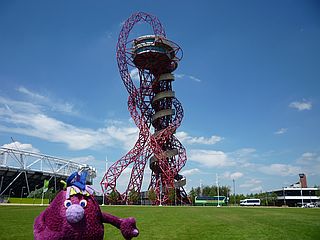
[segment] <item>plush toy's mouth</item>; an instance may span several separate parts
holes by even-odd
[[[67,208],[66,213],[66,217],[68,222],[71,223],[76,223],[80,221],[84,216],[84,210],[81,206],[77,204],[74,204]]]

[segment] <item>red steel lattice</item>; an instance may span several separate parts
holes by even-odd
[[[172,191],[179,202],[189,202],[183,187],[186,179],[178,173],[185,165],[187,158],[185,149],[178,139],[174,135],[176,129],[180,126],[183,116],[183,109],[180,102],[176,99],[172,87],[172,82],[175,78],[171,73],[175,70],[182,55],[182,51],[178,45],[166,39],[165,31],[159,20],[156,17],[146,13],[140,12],[134,14],[128,18],[124,24],[120,33],[117,45],[117,59],[119,71],[124,84],[129,94],[128,105],[128,109],[132,118],[139,129],[139,136],[133,148],[119,160],[112,164],[105,174],[100,184],[104,193],[107,197],[113,191],[117,192],[116,188],[117,180],[125,169],[129,166],[133,165],[129,182],[126,191],[120,195],[120,203],[128,203],[128,198],[131,191],[135,191],[140,193],[142,184],[145,167],[149,159],[152,173],[149,188],[155,190],[157,197],[156,204],[169,203],[172,199]],[[144,22],[150,25],[153,30],[153,35],[144,36],[128,42],[128,37],[131,30],[139,22]],[[129,66],[137,68],[139,73],[140,83],[137,87],[134,83],[130,75]],[[154,133],[151,133],[151,125],[154,129]],[[128,46],[132,43],[132,47]]]

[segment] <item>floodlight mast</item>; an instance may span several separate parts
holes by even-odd
[[[183,186],[187,183],[185,177],[179,174],[186,162],[186,150],[174,134],[181,123],[183,116],[183,108],[172,90],[172,83],[174,79],[173,71],[177,68],[178,64],[182,57],[182,50],[178,45],[166,38],[165,30],[157,17],[151,15],[143,12],[132,14],[122,26],[117,45],[117,59],[119,71],[123,82],[129,94],[128,104],[128,108],[132,118],[139,129],[139,134],[138,139],[133,148],[124,156],[119,160],[112,164],[105,174],[100,184],[104,193],[108,196],[113,191],[119,193],[116,188],[117,180],[123,171],[132,164],[131,176],[126,191],[119,195],[119,202],[124,203],[130,203],[129,194],[133,191],[140,194],[145,167],[149,159],[149,165],[152,173],[149,188],[155,191],[157,196],[156,204],[168,204],[171,200],[169,197],[173,190],[179,202],[190,203]],[[129,33],[137,22],[144,22],[150,25],[153,30],[153,34],[139,37],[132,41],[128,41]],[[139,84],[135,84],[131,78],[129,68],[138,70],[140,80]],[[151,134],[151,125],[155,130]]]

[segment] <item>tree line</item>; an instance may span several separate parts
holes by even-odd
[[[229,204],[239,205],[241,200],[249,198],[257,198],[261,200],[261,205],[269,206],[270,205],[275,205],[276,200],[278,196],[274,193],[269,193],[263,192],[265,193],[246,194],[248,195],[240,194],[235,194],[237,195],[232,194],[231,190],[229,186],[219,186],[219,195],[227,197],[228,201],[228,205]],[[218,190],[217,186],[213,185],[214,186],[205,186],[201,189],[200,187],[192,188],[189,193],[189,197],[193,204],[194,204],[196,195],[197,196],[217,196],[218,194]]]
[[[276,193],[268,193],[264,192],[252,194],[235,194],[237,195],[232,194],[230,186],[219,186],[219,195],[227,197],[228,203],[230,205],[239,205],[241,200],[249,198],[257,198],[261,200],[261,205],[270,206],[275,205],[277,197]],[[192,188],[188,194],[188,196],[192,204],[194,204],[196,196],[218,196],[218,190],[217,186],[213,185],[214,186],[205,186],[201,189],[200,187]],[[127,202],[129,204],[139,204],[140,198],[140,193],[134,190],[129,192]],[[118,204],[120,197],[118,191],[112,191],[108,196],[109,203],[114,204]],[[154,189],[150,189],[147,194],[149,199],[153,205],[156,200],[156,193]],[[176,196],[173,188],[172,191],[169,191],[168,202],[169,205],[174,205]]]

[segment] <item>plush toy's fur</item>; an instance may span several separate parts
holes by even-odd
[[[64,190],[59,193],[46,210],[41,213],[35,220],[34,225],[34,240],[102,240],[104,236],[104,227],[103,223],[108,223],[120,229],[122,234],[125,239],[131,239],[134,237],[138,236],[139,232],[136,227],[136,223],[134,218],[121,219],[115,216],[102,212],[95,198],[90,194],[76,193],[72,195],[65,190]]]

